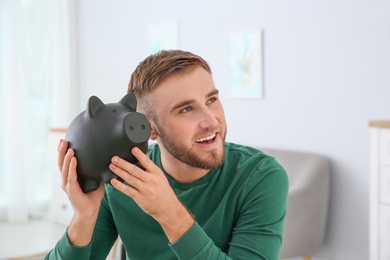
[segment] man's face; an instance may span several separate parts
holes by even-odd
[[[152,92],[152,104],[155,114],[155,118],[152,123],[156,134],[156,138],[163,150],[165,150],[177,160],[181,162],[197,168],[208,169],[215,168],[221,165],[224,159],[224,144],[226,133],[226,123],[223,108],[219,98],[218,92],[209,73],[204,69],[199,67],[183,75],[175,76],[165,80]]]

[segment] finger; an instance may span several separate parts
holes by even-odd
[[[113,187],[130,197],[134,199],[136,198],[139,193],[140,192],[136,189],[130,186],[125,184],[114,178],[110,180],[110,182]]]
[[[142,152],[139,148],[135,147],[132,149],[132,153],[138,160],[148,173],[149,172],[154,172],[158,169],[159,169],[155,164],[148,156],[148,155]]]
[[[66,141],[61,139],[61,142],[58,148],[58,156],[57,163],[61,173],[61,171],[62,171],[64,159],[66,152],[67,152],[68,144]]]
[[[136,178],[141,180],[144,181],[146,176],[145,173],[145,171],[133,164],[128,162],[117,156],[114,156],[112,159],[112,165],[125,171],[121,171],[118,169],[115,170],[118,172],[118,176],[123,177],[121,176],[125,177],[130,174]]]
[[[68,177],[69,191],[72,194],[76,192],[80,192],[81,189],[78,183],[77,178],[77,173],[76,168],[77,170],[77,161],[76,157],[72,157],[70,161]]]
[[[63,165],[61,170],[62,188],[63,186],[64,188],[68,181],[69,169],[71,160],[74,156],[74,152],[73,149],[69,149],[66,154],[63,161]]]
[[[142,184],[143,184],[143,180],[140,179],[133,175],[132,176],[132,172],[128,172],[123,169],[119,167],[118,167],[112,163],[109,166],[110,170],[112,171],[126,182],[130,185],[139,190]]]
[[[63,141],[63,139],[60,139],[57,147],[57,150],[58,152]]]

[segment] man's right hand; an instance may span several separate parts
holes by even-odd
[[[76,172],[77,161],[73,149],[68,149],[68,144],[65,140],[61,140],[58,149],[58,166],[61,173],[61,186],[68,196],[74,210],[74,215],[70,225],[68,228],[68,236],[71,244],[77,246],[85,246],[89,244],[92,238],[93,231],[95,226],[102,198],[103,198],[105,192],[103,183],[101,182],[98,189],[84,194],[77,180],[77,170]]]

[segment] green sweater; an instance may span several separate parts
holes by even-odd
[[[105,259],[118,235],[120,236],[127,252],[127,259],[157,259],[161,260],[170,259],[197,259],[201,260],[234,259],[278,259],[281,246],[288,189],[288,180],[285,170],[275,159],[253,148],[230,143],[225,143],[225,151],[226,157],[223,165],[219,168],[210,170],[207,175],[189,184],[183,184],[175,181],[166,174],[170,184],[177,196],[186,206],[194,216],[196,221],[192,228],[186,233],[174,244],[170,244],[161,227],[154,219],[142,211],[134,201],[111,186],[107,184],[105,195],[102,201],[98,219],[95,229],[92,242],[87,247],[77,247],[70,245],[66,232],[46,259]],[[150,145],[148,153],[150,158],[163,170],[160,159],[160,150],[158,145]]]

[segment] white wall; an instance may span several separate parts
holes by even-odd
[[[310,151],[328,156],[332,164],[332,192],[328,234],[325,248],[316,256],[320,259],[343,259],[368,260],[368,214],[369,140],[368,121],[374,119],[389,119],[390,77],[390,1],[337,0],[317,1],[304,0],[290,1],[261,0],[219,1],[200,0],[191,2],[175,0],[158,1],[98,0],[79,0],[79,57],[80,109],[84,109],[87,98],[95,94],[105,102],[116,102],[125,94],[129,77],[137,64],[147,56],[147,30],[148,24],[178,18],[180,25],[180,48],[194,52],[208,60],[213,69],[215,82],[221,93],[229,126],[228,140],[251,145]],[[225,47],[227,32],[263,27],[264,36],[265,98],[260,100],[233,100],[227,98],[227,79]]]

